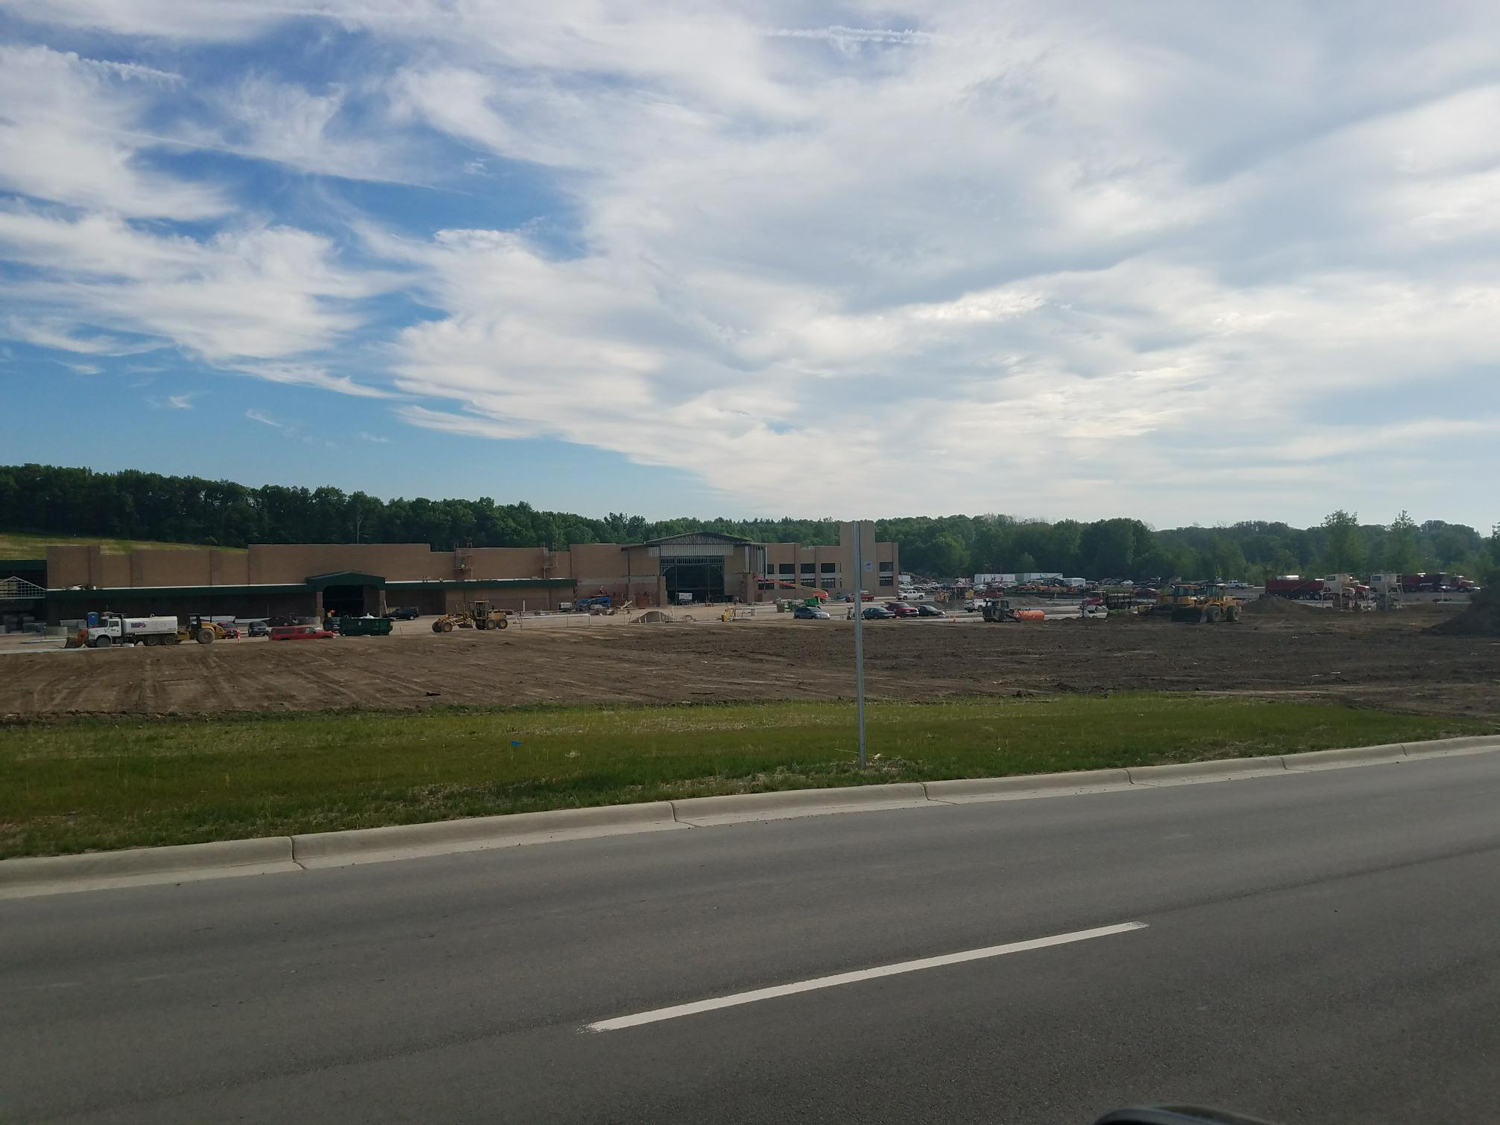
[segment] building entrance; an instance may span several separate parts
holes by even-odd
[[[681,556],[660,558],[660,573],[665,580],[668,600],[673,604],[679,603],[679,594],[690,594],[696,603],[725,601],[724,560],[723,556]]]

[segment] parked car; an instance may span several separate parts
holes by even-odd
[[[251,621],[248,625],[248,637],[269,637],[271,627],[267,621]]]
[[[288,625],[272,627],[270,637],[272,641],[286,640],[295,641],[318,639],[333,639],[336,635],[333,631],[314,625]]]
[[[914,617],[919,615],[917,608],[905,602],[888,602],[885,607],[893,615],[898,618],[909,617]]]
[[[225,638],[230,639],[240,639],[241,634],[239,629],[234,623],[226,623],[220,622],[219,626],[222,631]]]
[[[390,611],[389,616],[397,620],[414,620],[420,616],[420,611],[418,607],[414,606],[406,606],[394,609]]]
[[[879,606],[864,607],[863,616],[866,620],[872,620],[895,619],[897,615],[884,607]]]
[[[867,592],[863,592],[860,598],[861,601],[870,601],[874,600],[874,594]],[[847,594],[840,599],[845,602],[853,602],[856,597],[852,594]]]
[[[821,619],[825,620],[830,619],[830,615],[824,610],[819,608],[804,605],[800,605],[793,608],[793,617],[801,619]]]
[[[917,615],[921,617],[944,617],[947,615],[935,606],[927,603],[923,603],[915,606]]]
[[[266,624],[271,628],[291,626],[298,624],[297,618],[289,616],[274,616],[266,619]]]

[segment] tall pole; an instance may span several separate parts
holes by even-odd
[[[856,701],[858,736],[858,761],[862,771],[866,766],[866,740],[862,627],[864,607],[863,602],[863,587],[864,575],[862,551],[862,521],[854,521],[855,539],[853,561],[855,574],[854,605],[854,645]]]

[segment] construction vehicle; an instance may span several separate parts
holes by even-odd
[[[149,647],[195,641],[201,644],[208,644],[227,635],[223,627],[198,615],[189,616],[185,625],[180,624],[178,618],[169,616],[128,617],[113,613],[98,614],[97,624],[87,625],[65,641],[66,648],[88,647],[105,648],[120,644],[142,644]]]
[[[226,639],[227,633],[222,626],[201,615],[196,614],[186,617],[186,624],[178,628],[178,642],[196,641],[201,644],[208,644],[219,639]]]
[[[486,630],[508,628],[508,611],[492,607],[487,600],[476,600],[469,609],[452,611],[434,620],[432,628],[435,633],[451,632],[454,628]]]
[[[179,643],[178,619],[169,616],[125,617],[119,614],[105,613],[99,615],[97,625],[87,625],[66,641],[65,647],[107,648],[117,644],[143,644],[149,646]]]
[[[1316,600],[1325,597],[1326,583],[1325,579],[1305,578],[1295,574],[1288,574],[1267,579],[1264,588],[1265,595],[1301,600]]]
[[[1084,599],[1076,605],[1055,605],[1046,607],[1030,606],[1018,606],[1008,598],[993,598],[984,600],[978,607],[985,622],[1008,622],[1103,618],[1107,616],[1108,611],[1102,601],[1094,599]]]
[[[1169,616],[1172,621],[1196,623],[1238,622],[1241,612],[1240,604],[1227,590],[1226,584],[1219,582],[1204,583],[1176,583],[1161,592],[1153,609],[1153,614]]]
[[[1044,609],[1015,607],[1010,598],[992,598],[984,600],[980,607],[982,618],[985,622],[1032,621],[1044,621],[1048,615]]]
[[[591,615],[613,615],[623,612],[627,613],[635,607],[634,598],[616,604],[609,595],[600,595],[593,597],[581,599],[574,604],[574,612],[585,612]]]

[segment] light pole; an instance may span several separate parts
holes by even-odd
[[[862,553],[862,521],[854,521],[854,547],[853,564],[855,573],[854,592],[854,645],[856,701],[858,740],[858,761],[862,771],[866,766],[866,747],[862,623],[864,618],[863,593],[864,568]]]

